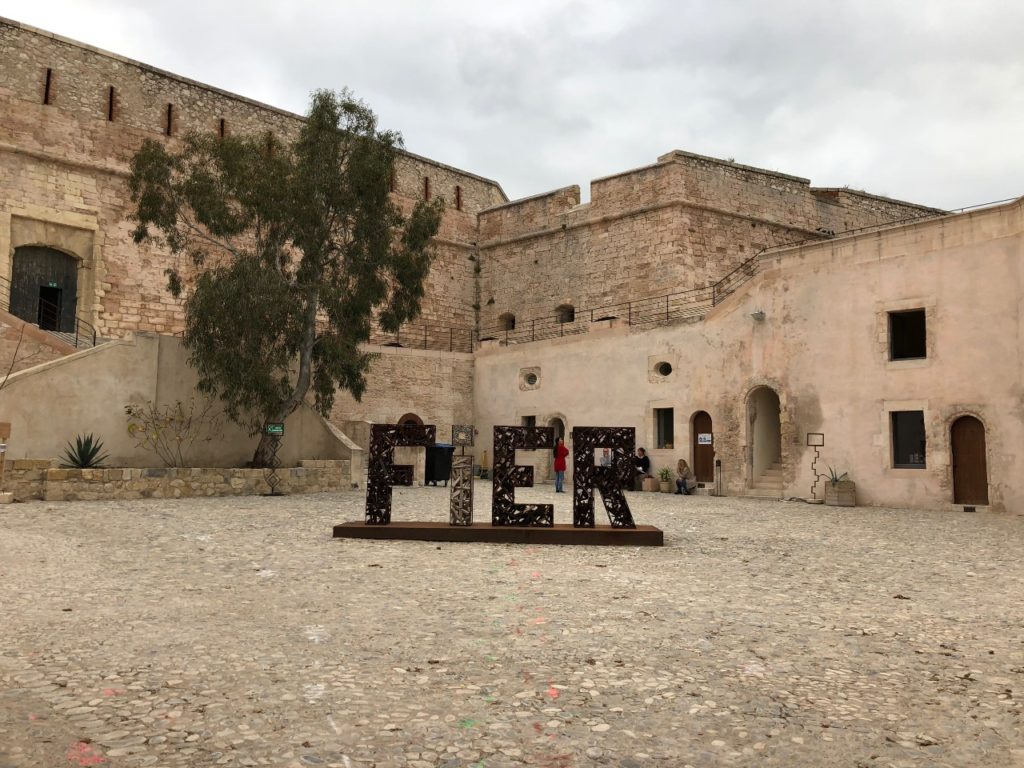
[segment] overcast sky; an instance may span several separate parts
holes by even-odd
[[[587,200],[589,179],[648,164],[670,149],[681,149],[810,178],[814,186],[847,186],[949,209],[1024,194],[1024,4],[1018,0],[787,0],[515,0],[246,0],[0,0],[0,14],[292,111],[305,112],[311,89],[349,87],[380,115],[382,126],[402,131],[408,150],[499,181],[511,199],[579,183]]]

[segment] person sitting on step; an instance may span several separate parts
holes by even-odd
[[[677,464],[676,479],[676,495],[690,495],[696,487],[696,481],[695,476],[689,466],[685,459],[680,459]]]

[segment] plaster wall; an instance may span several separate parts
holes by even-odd
[[[398,423],[403,416],[413,413],[425,423],[437,426],[437,442],[450,443],[452,424],[473,424],[473,381],[474,355],[466,353],[381,347],[366,347],[378,356],[372,362],[366,391],[358,402],[348,393],[339,392],[329,420],[365,450],[369,447],[369,423]],[[424,450],[420,448],[397,448],[395,462],[414,465],[414,479],[421,482],[424,476]]]
[[[805,448],[806,432],[825,433],[819,472],[828,464],[851,473],[860,503],[929,508],[953,502],[949,429],[956,417],[969,412],[986,424],[991,506],[997,509],[1024,510],[1024,456],[1024,395],[1021,340],[1024,336],[1021,202],[1004,206],[772,253],[761,258],[761,273],[699,322],[640,331],[597,324],[585,335],[507,347],[491,344],[476,355],[474,389],[480,449],[491,449],[491,428],[497,424],[518,424],[523,415],[564,412],[570,432],[574,426],[635,426],[639,445],[649,448],[654,468],[673,465],[679,456],[692,460],[692,413],[705,409],[713,418],[716,458],[721,459],[726,492],[742,494],[751,480],[747,459],[751,436],[746,424],[748,394],[764,385],[779,393],[784,495],[810,497],[812,450]],[[895,410],[923,410],[927,432],[926,469],[893,469],[889,414]],[[925,308],[929,349],[925,360],[890,362],[887,325],[889,311]],[[653,408],[673,407],[676,450],[654,450]],[[673,372],[665,378],[649,375],[655,360],[671,361]],[[523,389],[520,374],[527,369],[539,372],[539,386]],[[750,316],[759,310],[766,315],[760,323]]]
[[[155,467],[165,466],[155,453],[138,448],[128,433],[124,406],[130,403],[174,404],[178,400],[185,402],[194,395],[195,373],[186,363],[187,355],[178,338],[138,333],[134,339],[110,342],[12,375],[0,395],[0,413],[12,424],[7,456],[11,459],[60,459],[67,443],[78,435],[91,433],[103,441],[108,466]],[[305,405],[286,420],[286,432],[279,455],[284,466],[296,466],[300,460],[334,460],[351,459],[353,472],[361,471],[361,451]],[[211,467],[241,467],[251,460],[257,441],[243,429],[225,419],[211,442],[197,442],[190,455],[190,466]]]

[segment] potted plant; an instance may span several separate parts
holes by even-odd
[[[825,504],[832,506],[856,506],[855,483],[848,479],[848,473],[844,472],[840,474],[830,466],[825,487]]]
[[[660,469],[658,474],[659,478],[660,493],[671,493],[671,486],[672,474],[670,468],[665,467]]]

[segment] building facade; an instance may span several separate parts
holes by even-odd
[[[394,195],[405,210],[424,197],[443,196],[446,208],[421,317],[395,335],[373,338],[377,358],[362,402],[339,395],[330,422],[357,443],[365,441],[366,423],[417,420],[436,424],[442,440],[453,424],[474,423],[478,430],[477,460],[485,464],[493,425],[547,424],[570,437],[574,426],[633,426],[658,468],[686,457],[708,490],[780,498],[822,496],[825,467],[848,471],[864,503],[930,507],[952,504],[1016,509],[1024,501],[1016,446],[1022,443],[1021,203],[955,215],[854,190],[812,187],[807,179],[674,150],[648,166],[593,181],[588,204],[575,186],[511,202],[495,182],[410,153],[401,155]],[[18,324],[31,323],[58,339],[48,347],[33,327],[31,353],[16,369],[63,357],[85,336],[122,341],[138,334],[179,334],[183,323],[182,305],[164,289],[169,253],[132,243],[126,182],[129,160],[145,138],[161,138],[173,147],[187,130],[238,133],[272,130],[286,140],[295,134],[303,118],[46,32],[0,18],[0,291],[4,296],[0,352],[11,355]],[[29,387],[0,393],[0,406],[31,411]],[[15,426],[12,448],[31,455],[34,445]],[[550,456],[536,453],[537,477],[550,474]]]

